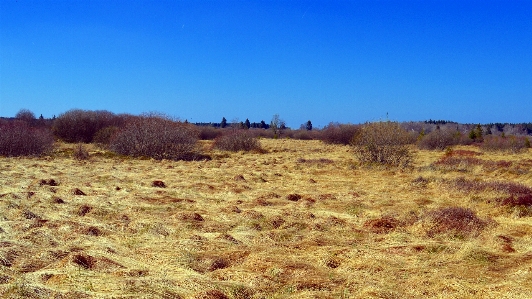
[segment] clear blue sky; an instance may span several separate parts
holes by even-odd
[[[75,0],[53,1],[0,0],[0,116],[13,116],[22,108],[30,109],[38,116],[52,117],[73,108],[138,114],[149,111],[159,111],[194,122],[219,122],[221,118],[269,122],[274,114],[279,114],[293,129],[310,119],[315,126],[323,126],[332,121],[357,123],[388,118],[399,121],[441,119],[468,123],[507,122],[532,122],[532,1],[217,1],[79,1]]]

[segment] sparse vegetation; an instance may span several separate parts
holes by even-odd
[[[428,297],[529,298],[532,283],[526,276],[530,268],[531,228],[527,223],[532,215],[532,150],[526,149],[507,156],[506,152],[481,150],[478,145],[454,145],[441,152],[420,150],[408,156],[408,171],[387,167],[358,167],[353,152],[357,147],[383,145],[411,150],[414,135],[397,129],[396,123],[368,124],[358,129],[353,148],[326,144],[320,140],[293,140],[297,131],[285,130],[281,139],[260,138],[261,150],[244,153],[221,152],[213,146],[217,140],[198,141],[198,126],[176,121],[157,115],[147,115],[140,117],[130,117],[127,124],[101,134],[109,141],[109,147],[59,142],[44,157],[0,157],[0,297],[13,298],[229,298],[411,298]],[[273,138],[274,131],[252,127],[248,129],[217,128],[215,132],[248,134],[246,138],[266,133]],[[0,138],[6,129],[24,123],[29,132],[45,132],[15,119],[1,122]],[[115,144],[144,151],[127,157],[110,151]],[[185,151],[172,152],[180,139],[175,136],[188,136]],[[213,158],[197,162],[198,148]],[[79,155],[84,159],[90,150],[90,159],[82,162],[72,158]],[[484,143],[491,137],[486,129]],[[321,130],[304,131],[320,135]]]

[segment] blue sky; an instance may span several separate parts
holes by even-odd
[[[532,122],[532,1],[232,1],[78,1],[74,0],[52,1],[0,0],[0,116],[14,116],[22,107],[49,118],[73,108],[137,114],[150,111],[157,111],[194,122],[219,122],[222,117],[232,120],[269,121],[275,113],[295,129],[310,119],[315,126],[323,126],[332,121],[358,123],[388,118],[399,121],[442,119],[468,123],[509,122]]]

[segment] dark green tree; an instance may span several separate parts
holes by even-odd
[[[249,119],[246,118],[245,123],[245,128],[248,129],[251,127],[251,123],[250,123]]]
[[[225,128],[227,125],[227,121],[225,117],[223,117],[221,122],[220,125],[221,128]]]
[[[305,126],[306,128],[306,130],[311,131],[313,127],[311,122],[312,121],[308,120]]]

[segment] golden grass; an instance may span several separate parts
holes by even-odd
[[[511,167],[492,168],[483,164],[444,169],[434,163],[446,153],[430,151],[415,151],[414,167],[404,170],[358,166],[350,147],[324,144],[318,141],[260,140],[266,153],[232,153],[211,151],[212,160],[196,162],[143,160],[120,157],[87,145],[89,160],[77,160],[72,157],[76,145],[60,144],[52,156],[41,158],[0,158],[0,298],[357,298],[532,298],[532,223],[525,207],[503,207],[498,200],[508,194],[486,189],[471,193],[456,189],[451,182],[459,178],[474,182],[513,182],[532,188],[532,151],[515,155],[486,153],[474,156],[485,161],[510,161]],[[441,209],[458,206],[473,212],[471,226],[462,234],[453,230],[468,226],[468,222],[461,222],[447,233],[434,218]],[[478,151],[475,147],[458,147],[463,150]]]

